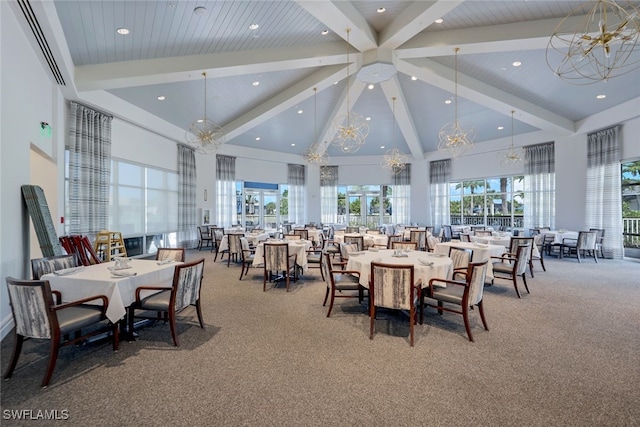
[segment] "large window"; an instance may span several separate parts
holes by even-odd
[[[237,205],[235,223],[243,224],[248,229],[259,227],[269,229],[277,229],[282,222],[287,220],[288,214],[288,186],[285,184],[279,184],[237,181],[236,184],[236,195]]]
[[[501,227],[507,229],[523,227],[524,192],[523,176],[510,176],[454,182],[450,182],[450,220],[453,225],[467,225],[484,224],[494,227]]]
[[[392,224],[393,200],[398,200],[405,201],[406,198],[392,199],[393,186],[367,185],[362,186],[339,186],[337,194],[337,218],[339,223],[355,226],[365,226],[369,228],[376,228],[383,224]],[[408,195],[406,201],[408,204]]]

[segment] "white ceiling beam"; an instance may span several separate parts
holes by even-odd
[[[576,127],[574,122],[529,102],[509,94],[496,88],[464,74],[458,73],[458,92],[459,96],[503,114],[510,115],[510,111],[514,109],[521,113],[519,120],[526,123],[544,130],[553,130],[565,133],[574,133]],[[455,92],[455,81],[450,78],[455,75],[455,70],[444,66],[432,60],[424,58],[422,59],[396,60],[395,64],[399,71],[409,75],[416,76],[419,80],[451,92]]]
[[[424,158],[424,153],[419,136],[416,129],[408,106],[398,79],[395,74],[391,79],[380,83],[382,89],[389,104],[389,108],[393,111],[394,107],[393,98],[396,97],[395,108],[395,119],[414,159],[421,160]]]
[[[320,91],[330,86],[340,79],[344,76],[344,65],[333,65],[324,68],[288,88],[272,98],[253,109],[243,114],[226,125],[223,128],[227,140],[231,140],[294,106],[313,95],[312,89],[315,87]]]
[[[100,89],[105,90],[128,87],[170,83],[200,79],[203,70],[212,78],[325,66],[345,63],[345,44],[341,42],[321,44],[313,49],[306,47],[286,47],[274,49],[262,49],[202,55],[197,55],[119,62],[76,67],[75,72],[76,85],[79,91],[94,90]]]
[[[444,16],[464,1],[439,0],[437,1],[416,1],[411,4],[396,17],[391,24],[386,27],[380,34],[379,41],[381,48],[390,49],[395,49],[411,39],[436,21],[434,20]]]
[[[361,52],[377,48],[378,46],[376,32],[350,2],[344,1],[316,0],[309,1],[296,1],[296,3],[321,22],[336,34],[346,40],[347,38],[347,29],[351,29],[349,37],[349,41],[351,45]]]

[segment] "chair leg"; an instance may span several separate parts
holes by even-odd
[[[526,274],[524,273],[523,272],[522,276],[525,288],[527,292],[527,293],[531,294],[530,293],[526,280]]]
[[[374,304],[370,303],[370,314],[369,312],[370,318],[370,339],[372,340],[373,338],[376,313],[376,308]]]
[[[127,321],[128,319],[128,341],[135,341],[134,330],[134,318],[135,308],[131,305],[128,310]]]
[[[534,278],[534,274],[533,269],[534,271],[533,261],[531,258],[529,261],[529,266],[531,277]]]
[[[199,298],[196,302],[196,309],[198,317],[199,322],[202,329],[205,329],[201,307],[201,303]]]
[[[18,359],[20,355],[24,338],[22,335],[15,334],[14,339],[14,346],[10,364],[7,369],[3,378],[8,380],[12,375],[14,370],[17,364]]]
[[[544,260],[542,256],[540,258],[541,265],[543,269],[543,271],[547,272],[546,271],[546,268],[544,264]]]
[[[414,327],[416,314],[415,309],[416,308],[412,306],[410,312],[409,320],[410,324],[410,346],[413,347],[414,345]]]
[[[330,317],[330,315],[332,311],[333,306],[335,297],[335,291],[333,288],[331,291],[331,297],[329,305],[329,308],[327,313],[327,317]]]
[[[483,303],[482,299],[477,305],[478,305],[479,311],[484,328],[488,331],[489,330],[484,313]]]
[[[469,308],[467,304],[463,304],[462,309],[462,313],[464,321],[466,331],[469,339],[472,343],[474,340],[471,332],[468,315]]]
[[[327,287],[324,300],[322,305],[325,306],[329,295],[330,289],[331,288]]]
[[[518,298],[522,298],[521,297],[519,290],[517,286],[517,276],[514,274],[512,278],[513,284],[514,284],[514,288],[516,292]]]
[[[52,376],[57,361],[59,348],[60,344],[59,340],[59,336],[55,337],[52,337],[51,341],[51,345],[48,365],[42,382],[40,387],[47,387]]]
[[[170,329],[173,341],[175,346],[178,347],[179,343],[176,330],[176,314],[174,310],[170,309],[169,312]]]

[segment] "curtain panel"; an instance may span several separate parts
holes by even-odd
[[[411,164],[406,164],[405,169],[398,173],[393,175],[392,180],[393,189],[392,190],[392,223],[397,224],[409,224],[411,221],[410,204]]]
[[[321,193],[321,222],[324,224],[330,224],[337,223],[338,205],[338,166],[323,166],[327,171],[326,176],[329,178],[321,179],[321,185],[320,189]]]
[[[196,186],[197,180],[196,171],[195,154],[192,148],[179,143],[177,147],[178,153],[178,223],[177,243],[179,247],[188,248],[193,248],[197,246],[198,240],[197,227],[198,223],[196,209]]]
[[[304,206],[305,186],[305,165],[288,164],[288,186],[289,190],[288,199],[288,221],[294,224],[305,224]]]
[[[69,178],[67,199],[69,205],[68,228],[70,233],[86,235],[93,241],[98,231],[109,229],[109,195],[111,164],[111,131],[112,117],[72,101],[69,108],[68,125],[68,132],[65,147],[69,152],[68,173]]]
[[[545,227],[555,228],[555,151],[554,142],[539,144],[524,147],[525,152],[524,169],[524,226],[525,230],[530,228]]]
[[[445,160],[433,161],[430,162],[431,215],[433,225],[437,231],[444,224],[450,224],[449,186],[451,170],[451,159],[443,159]]]
[[[216,155],[216,185],[217,189],[216,194],[217,205],[216,220],[216,224],[220,227],[228,227],[232,225],[236,222],[236,189],[235,166],[236,157],[221,155]]]
[[[592,133],[587,136],[588,146],[586,210],[586,227],[604,229],[603,252],[606,258],[622,258],[624,254],[622,211],[620,151],[620,124],[613,127]]]

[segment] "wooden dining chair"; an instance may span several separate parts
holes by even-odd
[[[358,249],[356,250],[360,251],[364,250],[365,247],[364,242],[364,236],[358,235],[360,236],[351,236],[345,235],[344,238],[344,243],[349,244],[353,244],[357,245]]]
[[[532,245],[530,241],[528,241],[517,247],[516,253],[506,253],[499,257],[491,257],[491,258],[500,261],[494,261],[492,265],[494,276],[494,280],[497,278],[511,279],[518,298],[522,298],[521,297],[517,284],[517,278],[519,275],[522,279],[527,293],[530,293],[526,279],[526,270],[529,265]]]
[[[331,254],[325,252],[321,255],[325,258],[322,266],[324,273],[324,280],[327,286],[323,305],[324,307],[329,299],[329,306],[326,317],[330,317],[333,307],[335,298],[358,298],[359,302],[363,302],[365,288],[359,282],[360,273],[357,271],[351,271],[334,268]]]
[[[156,260],[161,261],[170,260],[178,262],[185,262],[185,248],[158,248],[156,254]]]
[[[39,280],[44,274],[53,273],[53,272],[69,268],[73,268],[78,266],[77,258],[74,253],[70,255],[63,255],[31,259],[32,277],[33,280]]]
[[[276,282],[282,279],[286,284],[286,291],[289,292],[290,280],[297,281],[297,271],[296,266],[297,258],[296,254],[290,255],[289,250],[289,244],[286,242],[282,243],[278,242],[264,242],[263,290],[266,291],[266,285],[267,281],[272,281]]]

